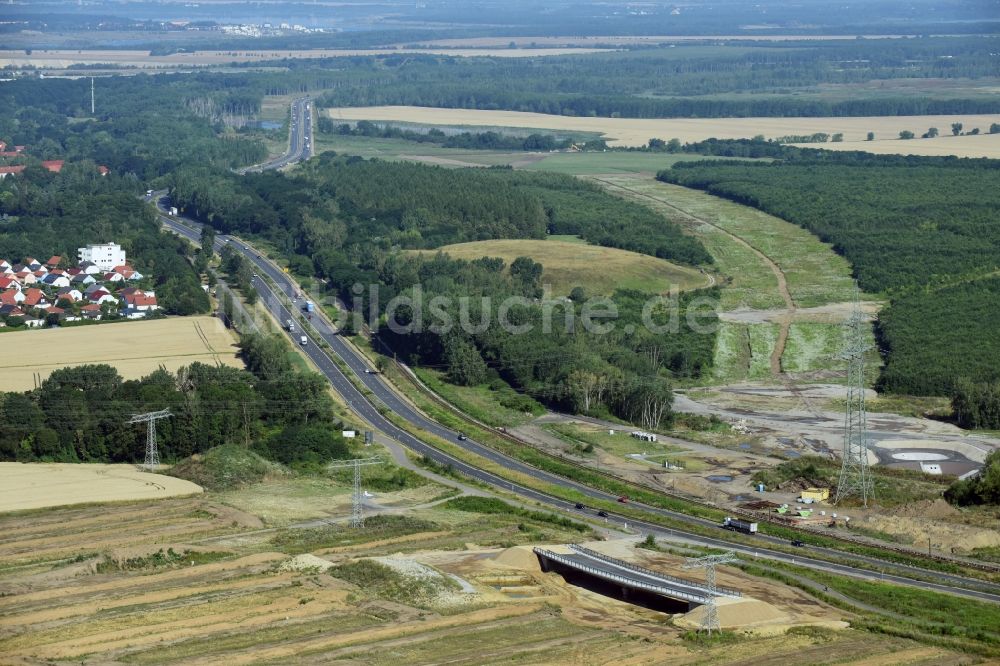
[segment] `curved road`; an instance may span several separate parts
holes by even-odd
[[[488,471],[480,469],[427,444],[396,425],[380,413],[379,408],[351,382],[317,342],[324,341],[381,405],[420,430],[457,444],[466,450],[505,468],[593,499],[615,502],[616,496],[530,466],[470,439],[458,440],[458,433],[426,417],[398,395],[381,376],[371,372],[367,361],[337,333],[323,317],[317,316],[309,322],[318,334],[318,339],[309,331],[298,329],[292,336],[296,344],[304,334],[308,341],[302,348],[353,411],[372,426],[413,451],[489,485],[567,512],[577,511],[574,503],[507,480]],[[679,538],[702,545],[733,550],[745,556],[765,558],[869,580],[882,580],[996,603],[1000,603],[1000,585],[819,547],[810,547],[800,556],[769,549],[768,544],[788,545],[786,540],[764,535],[755,537],[760,545],[746,545],[669,528],[610,512],[605,521],[626,528],[630,526],[655,535]],[[256,277],[253,282],[261,297],[262,304],[280,321],[299,320],[301,313],[291,311],[285,303],[297,297],[298,289],[292,278],[244,242],[227,235],[219,235],[216,240],[216,249],[220,250],[227,244],[239,251],[270,282]],[[196,243],[200,242],[200,224],[189,219],[160,215],[166,228]],[[716,523],[666,509],[633,503],[632,507],[648,513],[705,527],[718,527]],[[811,558],[807,555],[809,551],[844,558],[851,558],[882,569],[881,573]],[[308,152],[303,140],[297,142],[295,134],[301,133],[304,122],[293,124],[292,146],[298,145]],[[286,156],[261,168],[279,168],[289,163]],[[914,579],[906,574],[938,581],[930,582]],[[304,108],[303,121],[307,122],[309,110]],[[279,298],[272,283],[284,297]],[[592,515],[594,510],[583,509]]]

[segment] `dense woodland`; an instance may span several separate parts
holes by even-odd
[[[482,385],[497,376],[542,402],[576,413],[611,413],[650,429],[661,426],[671,419],[672,379],[698,377],[711,366],[715,336],[692,331],[683,320],[693,294],[684,295],[679,302],[681,320],[676,332],[656,333],[642,326],[641,312],[651,295],[632,291],[617,291],[611,299],[617,311],[612,332],[589,332],[582,321],[582,305],[572,300],[539,301],[542,266],[525,257],[517,259],[508,268],[501,259],[489,258],[463,262],[441,254],[431,257],[397,256],[386,279],[395,293],[416,298],[415,289],[420,289],[424,302],[443,296],[441,311],[432,321],[422,320],[420,330],[395,329],[415,325],[413,309],[405,306],[395,313],[393,327],[383,323],[378,336],[411,363],[443,369],[451,382],[462,385]],[[498,304],[513,296],[526,299],[511,309],[508,322],[530,330],[512,333],[496,323]],[[464,319],[471,327],[456,326],[441,334],[432,324],[464,321],[460,303],[464,296],[469,300]],[[660,326],[666,325],[670,313],[664,308],[655,309],[653,319]],[[705,326],[715,323],[715,312],[707,312],[697,320]],[[546,332],[546,311],[550,312],[551,331]],[[492,311],[483,306],[491,301]]]
[[[928,159],[867,156],[863,161],[838,154],[822,162],[805,159],[787,163],[760,164],[707,162],[679,164],[657,176],[663,180],[701,189],[761,209],[809,229],[850,260],[862,289],[890,295],[892,305],[881,313],[878,331],[886,362],[879,386],[894,392],[947,395],[959,378],[990,382],[1000,378],[1000,280],[982,278],[1000,268],[1000,171],[996,162],[985,160]]]
[[[145,428],[124,423],[131,414],[168,408],[174,417],[157,422],[157,442],[162,459],[172,461],[224,444],[246,445],[279,462],[309,464],[346,454],[346,448],[331,426],[336,424],[326,382],[320,375],[295,372],[289,361],[287,343],[281,339],[250,336],[240,342],[249,371],[196,363],[180,369],[176,374],[160,369],[139,380],[124,380],[111,365],[86,365],[54,371],[38,389],[24,393],[0,393],[0,460],[79,462],[141,462],[144,454]]]

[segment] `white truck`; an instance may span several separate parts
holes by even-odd
[[[286,330],[290,332],[294,332],[295,328],[295,327],[294,323],[292,319],[287,319],[285,323],[285,326]]]

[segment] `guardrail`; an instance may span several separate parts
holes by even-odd
[[[536,554],[571,568],[585,572],[593,576],[630,587],[640,589],[673,598],[677,598],[700,604],[706,604],[709,600],[707,596],[696,595],[671,588],[652,585],[581,563],[575,560],[535,546],[533,550]]]
[[[687,579],[668,575],[641,567],[619,559],[608,556],[572,543],[569,548],[583,555],[597,560],[606,562],[615,566],[651,577],[665,580],[671,582],[704,590],[708,592],[704,583],[701,583]],[[742,598],[741,592],[731,588],[716,586],[716,596],[727,596],[735,598]]]

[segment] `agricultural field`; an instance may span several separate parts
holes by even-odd
[[[29,464],[0,461],[0,513],[38,509],[48,507],[104,502],[146,500],[200,494],[203,488],[183,479],[140,471],[134,465],[118,464],[81,464],[49,463]]]
[[[711,281],[697,270],[673,264],[657,258],[628,251],[574,242],[547,239],[543,240],[487,240],[449,245],[430,251],[422,251],[423,255],[441,251],[455,258],[468,260],[484,257],[500,257],[509,265],[518,257],[527,256],[543,265],[542,284],[550,285],[553,296],[567,296],[575,286],[583,287],[589,295],[609,295],[617,289],[632,289],[652,293],[667,293],[674,286],[683,291],[709,286]]]
[[[107,364],[115,367],[124,379],[138,379],[163,366],[172,371],[195,362],[243,368],[243,363],[236,355],[235,338],[219,319],[207,316],[198,316],[73,327],[8,332],[3,334],[0,350],[0,373],[4,378],[6,391],[35,389],[37,375],[42,381],[53,371],[61,368],[86,364]]]
[[[877,154],[886,154],[971,157],[1000,158],[1000,134],[985,134],[985,127],[979,127],[981,134],[960,136],[941,136],[931,139],[918,138],[909,140],[903,140],[887,135],[883,140],[867,141],[856,140],[834,143],[822,144],[823,149],[841,151],[862,151]],[[928,128],[914,125],[915,129],[910,129],[919,136]],[[802,147],[816,147],[816,144],[790,144]],[[945,130],[948,126],[939,126],[939,130]],[[998,122],[996,116],[992,123]]]
[[[930,126],[945,130],[955,122],[962,122],[967,129],[978,127],[984,133],[998,118],[992,115],[968,115],[783,118],[648,119],[556,116],[537,113],[401,106],[345,107],[325,109],[326,113],[334,120],[352,120],[389,121],[451,126],[496,126],[564,131],[597,132],[612,146],[644,146],[652,138],[677,138],[684,142],[702,141],[709,138],[728,139],[748,138],[758,135],[773,138],[791,135],[810,135],[816,133],[843,133],[845,142],[880,143],[864,141],[868,132],[875,132],[877,138],[897,138],[900,131],[925,132]],[[963,157],[1000,157],[1000,144],[988,134],[975,136],[957,137],[968,141],[952,146]],[[905,143],[933,145],[947,137],[913,140]],[[894,147],[903,142],[893,141]]]

